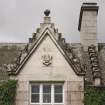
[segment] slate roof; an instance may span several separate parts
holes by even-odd
[[[77,55],[80,60],[82,65],[86,64],[86,69],[85,80],[88,81],[91,85],[93,81],[93,75],[91,65],[91,63],[88,52],[85,52],[83,53],[81,44],[79,43],[71,43],[71,45],[75,54]],[[98,43],[98,50],[97,55],[98,53],[98,59],[99,65],[101,72],[102,85],[105,85],[105,43]]]
[[[16,44],[6,43],[4,44],[0,43],[0,58],[3,58],[0,61],[0,80],[8,79],[8,74],[7,70],[9,69],[5,68],[8,66],[6,65],[10,66],[10,64],[14,64],[14,63],[19,55],[20,55],[22,49],[23,51],[24,49],[27,45],[26,43],[21,44],[15,43]],[[71,43],[67,44],[67,43],[64,45],[68,46],[73,54],[74,56],[75,54],[76,58],[78,58],[82,68],[84,67],[84,64],[86,64],[86,73],[85,78],[88,82],[92,84],[93,77],[92,73],[91,66],[88,54],[84,56],[86,57],[83,60],[82,58],[83,56],[82,47],[80,43]],[[99,60],[99,64],[101,69],[102,77],[102,84],[105,85],[105,43],[99,43],[98,45],[99,53],[98,51]],[[63,47],[65,48],[64,50],[68,52],[66,48],[67,47]]]
[[[8,75],[8,71],[7,73],[8,68],[14,64],[15,63],[17,58],[20,54],[21,50],[23,50],[26,44],[27,43],[0,43],[0,80],[5,80],[9,78]]]

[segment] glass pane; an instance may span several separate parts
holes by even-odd
[[[63,101],[63,99],[62,94],[55,94],[54,97],[55,95],[54,100],[54,102],[57,103],[62,103]]]
[[[39,103],[39,94],[32,94],[31,97],[31,102],[34,103]]]
[[[32,85],[31,88],[31,93],[39,93],[39,85]]]
[[[62,89],[63,91],[62,86],[63,85],[55,85],[54,88],[54,93],[62,93]]]
[[[43,85],[43,93],[51,93],[51,85]]]
[[[51,103],[51,94],[43,94],[43,102],[46,103]]]

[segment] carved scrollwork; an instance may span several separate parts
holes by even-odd
[[[97,48],[93,45],[92,45],[88,47],[88,51],[90,59],[91,65],[93,76],[93,78],[100,78],[101,73],[98,60],[98,55],[96,49]]]

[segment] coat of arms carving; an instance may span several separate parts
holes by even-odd
[[[46,54],[42,56],[42,63],[47,66],[50,66],[48,65],[52,64],[52,56],[48,54]]]

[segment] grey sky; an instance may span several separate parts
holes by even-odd
[[[63,33],[63,36],[67,38],[65,39],[70,42],[79,42],[80,38],[80,34],[78,31],[78,24],[80,8],[83,2],[89,1],[93,2],[97,2],[100,7],[99,9],[98,20],[98,41],[101,42],[105,42],[105,0],[0,0],[0,42],[27,42],[29,37],[31,37],[32,33],[35,32],[36,32],[36,28],[39,27],[40,23],[43,22],[43,11],[47,8],[51,10],[51,12],[52,22],[55,23],[55,27],[59,29],[59,32]]]

